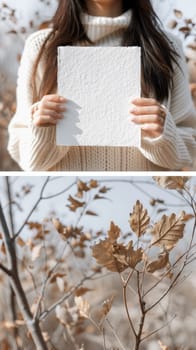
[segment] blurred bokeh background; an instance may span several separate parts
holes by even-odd
[[[7,144],[7,125],[15,110],[15,94],[17,74],[19,64],[25,40],[31,32],[44,27],[46,22],[54,12],[57,5],[57,0],[28,0],[30,1],[21,0],[17,2],[14,0],[0,0],[0,170],[8,171],[19,170],[17,165],[11,160],[6,150]],[[196,96],[196,67],[195,63],[196,59],[196,33],[195,29],[196,9],[196,2],[192,0],[153,0],[154,6],[164,26],[171,30],[182,39],[190,74],[190,88],[192,91],[193,97]]]

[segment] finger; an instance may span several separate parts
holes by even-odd
[[[162,117],[158,115],[132,115],[129,120],[137,124],[146,124],[150,123],[157,124],[163,126],[165,121],[166,120]]]
[[[53,118],[56,119],[63,119],[64,117],[63,113],[62,112],[58,112],[54,110],[50,109],[47,109],[40,107],[39,110],[38,109],[35,113],[35,115],[41,116],[39,115],[48,115]]]
[[[159,102],[156,99],[152,98],[145,98],[141,97],[143,98],[136,98],[131,101],[132,104],[139,106],[152,106],[154,105],[159,106]]]
[[[33,122],[34,125],[37,126],[42,127],[40,126],[56,125],[57,123],[57,119],[52,118],[50,115],[38,115],[34,117]]]
[[[162,134],[164,129],[163,126],[156,124],[150,123],[149,125],[148,123],[141,126],[141,128],[142,130],[154,133],[158,135],[161,135]]]
[[[45,101],[47,102],[42,102],[40,103],[40,107],[49,108],[47,109],[53,110],[57,112],[62,112],[66,111],[66,108],[65,103],[54,102],[50,101]]]
[[[132,105],[130,109],[130,113],[132,114],[139,115],[159,115],[161,114],[161,110],[159,106],[158,105],[156,106],[157,105],[149,106],[136,106]]]
[[[155,138],[162,136],[161,135],[160,133],[154,132],[149,131],[141,130],[142,137]]]
[[[59,103],[66,102],[66,99],[62,96],[55,94],[48,94],[50,95],[45,95],[42,99],[42,101],[50,101]]]

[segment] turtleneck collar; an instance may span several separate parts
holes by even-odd
[[[89,15],[85,13],[82,14],[82,22],[85,27],[89,39],[95,42],[122,29],[126,29],[128,26],[130,22],[132,13],[130,9],[119,16],[117,17],[107,17],[95,16]]]

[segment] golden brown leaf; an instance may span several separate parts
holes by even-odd
[[[185,176],[154,176],[153,178],[160,187],[170,189],[180,190],[184,189],[186,183],[189,179],[191,177]]]
[[[94,216],[98,216],[98,214],[90,210],[87,210],[85,213],[85,215]]]
[[[56,282],[57,277],[58,278],[62,278],[66,276],[66,274],[64,273],[55,273],[50,280],[50,283],[52,283]]]
[[[32,261],[34,261],[39,258],[41,254],[41,250],[43,246],[41,245],[43,244],[39,244],[39,245],[34,246],[32,250]]]
[[[184,16],[183,15],[182,11],[175,9],[174,8],[174,13],[177,18],[180,19]]]
[[[89,301],[84,300],[80,295],[79,297],[75,297],[75,303],[79,311],[81,316],[87,318],[90,316],[90,306],[88,302]]]
[[[104,194],[108,192],[109,190],[110,192],[110,188],[109,188],[105,186],[104,186],[100,188],[99,191],[100,193]]]
[[[77,200],[70,195],[69,194],[68,200],[70,203],[71,204],[66,206],[70,209],[70,210],[74,212],[79,208],[83,207],[85,204],[85,202],[82,202]]]
[[[133,213],[130,214],[130,221],[129,219],[130,226],[134,233],[139,237],[145,233],[149,224],[150,220],[150,218],[148,215],[147,210],[143,208],[143,206],[139,200],[137,200],[137,201],[133,208]]]
[[[6,249],[4,241],[1,246],[0,250],[5,256],[6,254]]]
[[[192,214],[185,214],[184,217],[184,221],[186,222],[194,218],[195,216]]]
[[[77,184],[78,191],[82,191],[86,192],[90,190],[89,186],[87,185],[88,184],[82,181],[80,179]]]
[[[110,227],[110,229],[108,231],[108,237],[111,242],[114,242],[119,238],[120,234],[120,229],[116,224],[115,226],[114,222],[111,222]]]
[[[166,346],[160,341],[158,342],[160,346],[160,349],[162,350],[168,350],[170,349]]]
[[[102,307],[101,312],[104,317],[106,317],[110,311],[112,307],[114,298],[114,296],[111,296],[111,297],[104,301]]]
[[[98,243],[92,248],[93,252],[93,256],[97,261],[101,265],[111,271],[120,273],[129,267],[134,268],[142,259],[142,253],[143,255],[142,249],[134,250],[133,247],[133,241],[129,242],[126,246],[122,244],[117,242],[120,235],[120,230],[118,226],[117,227],[112,221],[108,233],[108,237],[104,240],[103,240]]]
[[[170,20],[168,24],[167,23],[167,27],[170,29],[172,29],[176,28],[176,27],[178,23],[176,20],[172,19],[173,20]]]
[[[64,292],[65,288],[65,283],[63,278],[61,277],[57,277],[56,279],[56,283],[60,292]]]
[[[46,29],[49,27],[49,21],[44,21],[46,22],[42,22],[39,26],[39,30]]]
[[[77,193],[77,197],[82,198],[83,198],[83,192],[88,192],[90,189],[91,188],[87,185],[88,184],[80,180],[78,180],[77,184],[77,188],[78,192]]]
[[[180,27],[178,30],[183,33],[185,34],[189,34],[190,32],[190,27],[188,26],[182,26],[184,27]]]
[[[81,288],[77,288],[76,292],[75,290],[75,295],[78,297],[83,295],[87,293],[88,292],[93,291],[93,289],[86,288],[84,287],[79,287]]]
[[[151,234],[153,235],[151,243],[151,246],[156,245],[160,246],[166,249],[166,250],[170,250],[173,249],[177,242],[183,237],[185,224],[184,221],[184,217],[185,213],[183,212],[177,217],[174,213],[169,216],[163,215],[160,221],[156,223],[155,224],[151,230]]]
[[[24,240],[20,237],[18,237],[17,242],[17,243],[20,247],[24,247],[25,245],[25,244]]]
[[[97,180],[91,179],[89,183],[89,187],[92,188],[97,188],[99,186]]]
[[[52,221],[53,225],[54,225],[56,230],[61,234],[65,233],[64,232],[64,225],[58,220],[60,219],[57,219],[53,218]]]
[[[118,262],[127,268],[129,267],[134,269],[138,263],[142,260],[143,254],[143,250],[140,248],[136,250],[133,249],[133,243],[131,240],[127,246],[121,245],[123,244],[118,244],[113,255],[117,260]]]
[[[56,309],[55,310],[56,316],[58,320],[59,320],[61,324],[66,325],[67,323],[67,311],[65,307],[60,305],[57,305]]]
[[[147,265],[147,270],[149,273],[153,273],[158,270],[160,270],[166,267],[169,263],[169,254],[166,250],[166,252],[163,252],[159,254],[158,259],[151,262]]]
[[[97,263],[103,266],[109,270],[109,271],[116,272],[122,272],[127,268],[124,264],[118,263],[117,259],[113,256],[114,251],[113,248],[113,243],[107,239],[103,241],[101,241],[92,248],[93,252],[93,256],[97,261]]]

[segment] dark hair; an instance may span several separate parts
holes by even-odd
[[[177,63],[176,59],[177,54],[162,29],[158,19],[151,4],[151,0],[125,0],[123,3],[123,10],[132,9],[132,15],[130,24],[124,33],[122,40],[122,46],[138,46],[142,47],[142,91],[143,95],[148,96],[152,93],[160,101],[168,97],[169,90],[172,86],[173,80],[173,63]],[[51,21],[49,22],[52,27],[51,31],[44,43],[40,51],[34,67],[33,78],[33,88],[34,102],[40,99],[45,95],[54,91],[57,85],[57,46],[73,45],[78,42],[85,41],[91,43],[86,33],[80,17],[82,11],[87,11],[85,3],[85,0],[59,0],[59,4],[55,14]],[[36,86],[36,73],[41,58],[44,54],[45,59],[45,69],[42,81],[39,87]]]

